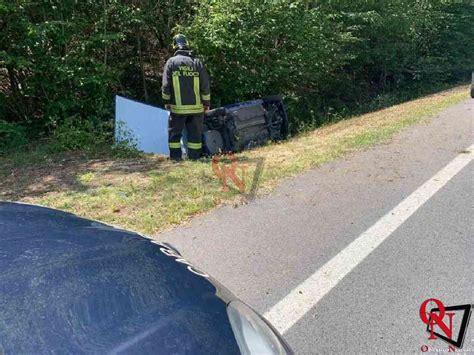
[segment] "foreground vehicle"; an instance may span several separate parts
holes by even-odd
[[[291,350],[266,321],[205,273],[185,260],[171,247],[136,234],[94,221],[80,218],[72,214],[38,206],[14,203],[0,202],[0,353],[138,353],[209,354],[213,353],[232,354],[291,354]]]

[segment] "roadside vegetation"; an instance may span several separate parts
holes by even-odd
[[[157,156],[117,150],[113,155],[110,151],[74,152],[49,155],[37,150],[32,156],[12,155],[0,159],[0,199],[17,200],[45,205],[73,212],[86,217],[92,218],[149,234],[161,231],[171,226],[185,221],[190,217],[207,211],[221,204],[231,204],[235,206],[246,202],[233,182],[229,180],[229,191],[223,191],[222,182],[214,173],[209,159],[196,162],[189,161],[174,163]],[[421,123],[447,107],[468,98],[468,86],[462,86],[394,106],[326,125],[278,144],[272,144],[236,155],[239,164],[236,173],[240,178],[244,176],[241,168],[244,167],[246,192],[249,192],[252,177],[256,167],[255,158],[264,158],[264,166],[257,192],[263,194],[273,189],[282,178],[291,176],[355,150],[364,148],[385,141],[405,127],[417,123]]]
[[[172,54],[171,43],[173,34],[179,31],[187,35],[196,53],[206,63],[212,79],[212,107],[282,93],[290,109],[290,130],[294,134],[313,129],[337,117],[357,114],[361,107],[376,108],[398,100],[402,91],[406,99],[441,85],[467,81],[474,66],[474,48],[471,43],[474,36],[474,7],[469,2],[437,0],[336,1],[212,0],[195,1],[181,0],[130,0],[38,1],[27,0],[0,2],[0,152],[26,150],[31,142],[48,142],[48,151],[90,150],[112,143],[114,95],[119,94],[137,100],[161,106],[161,73],[164,62]]]

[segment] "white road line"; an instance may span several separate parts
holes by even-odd
[[[263,315],[283,334],[288,330],[312,308],[346,276],[415,212],[473,159],[474,143],[441,170],[379,220],[303,282],[295,288],[286,296]]]

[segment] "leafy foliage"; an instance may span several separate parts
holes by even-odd
[[[27,139],[25,135],[24,128],[13,123],[10,123],[0,119],[0,151],[6,151],[14,148],[18,148],[23,146],[27,143]]]
[[[163,1],[159,7],[154,1],[85,0],[81,1],[39,1],[21,0],[13,2],[0,0],[0,27],[2,34],[0,41],[0,118],[23,125],[32,138],[51,134],[69,139],[79,138],[72,133],[67,136],[65,129],[71,129],[76,132],[77,127],[85,127],[99,135],[103,133],[102,128],[109,127],[105,132],[110,133],[114,95],[118,93],[149,101],[147,90],[157,92],[161,64],[168,54],[171,32],[185,1]],[[86,143],[82,134],[79,142],[62,145],[66,149],[80,148]]]
[[[198,9],[197,13],[188,29],[189,37],[194,38],[200,54],[204,56],[212,74],[216,104],[225,103],[277,93],[282,93],[290,100],[293,131],[318,125],[328,118],[328,112],[344,112],[383,93],[422,85],[427,86],[445,82],[465,79],[473,66],[474,51],[469,42],[474,36],[472,25],[474,7],[467,4],[457,4],[440,0],[427,2],[414,0],[370,2],[334,1],[315,2],[299,0],[290,3],[281,1],[223,0],[205,0]]]
[[[377,2],[282,0],[203,0],[198,2],[183,0],[102,0],[64,1],[0,0],[0,120],[14,124],[0,138],[12,141],[12,131],[22,132],[32,139],[50,135],[58,141],[58,149],[82,149],[97,142],[111,141],[114,94],[120,94],[160,105],[161,68],[171,53],[170,44],[173,32],[184,31],[211,73],[213,105],[221,105],[277,93],[283,94],[290,104],[292,132],[315,126],[334,116],[354,109],[360,104],[404,90],[418,91],[422,87],[466,79],[474,66],[473,33],[474,7],[466,2],[406,0],[388,0]],[[11,145],[2,141],[1,146]]]

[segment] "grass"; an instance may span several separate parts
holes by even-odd
[[[152,234],[183,222],[197,214],[205,212],[223,203],[239,204],[245,201],[233,182],[229,182],[229,191],[223,191],[221,180],[213,173],[211,159],[194,162],[188,161],[173,163],[158,156],[142,154],[134,157],[114,158],[100,155],[94,159],[77,153],[70,153],[51,157],[47,155],[14,155],[0,159],[0,198],[35,203],[73,212],[77,214],[148,234]],[[237,175],[241,177],[244,170],[247,188],[256,166],[255,158],[264,158],[264,167],[258,190],[260,194],[269,192],[284,178],[292,176],[356,150],[389,140],[394,134],[411,125],[424,122],[437,113],[450,106],[468,98],[468,86],[452,89],[325,126],[282,143],[272,144],[236,155],[238,162]]]

